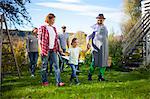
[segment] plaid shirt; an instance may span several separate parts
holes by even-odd
[[[46,27],[47,26],[41,26],[39,29],[38,38],[41,50],[41,55],[43,55],[41,56],[46,55],[47,57],[48,53],[49,50],[52,51],[56,52],[59,51],[58,37],[58,35],[55,27],[53,27],[54,30],[56,34],[54,45],[54,48],[53,49],[49,49],[49,37],[50,36],[48,31]]]

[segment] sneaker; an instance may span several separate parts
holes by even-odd
[[[105,80],[100,74],[98,77],[99,82],[100,81],[105,81]]]
[[[50,84],[48,82],[44,82],[43,81],[42,86],[48,86]]]
[[[107,81],[103,78],[99,79],[102,81]]]
[[[72,81],[69,85],[70,86],[74,85],[73,84]]]
[[[50,73],[50,76],[54,75],[52,74],[54,73]]]
[[[64,86],[66,84],[62,82],[59,83],[57,83],[56,86]]]
[[[80,85],[79,81],[77,84],[76,82],[76,85]]]

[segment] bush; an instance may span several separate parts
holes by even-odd
[[[111,68],[118,69],[116,70],[121,70],[122,68],[122,62],[123,58],[122,51],[122,41],[121,40],[117,40],[118,38],[113,35],[115,34],[110,34],[109,37],[109,56],[112,57],[112,61]]]
[[[25,56],[26,51],[25,42],[24,38],[18,37],[19,36],[15,36],[11,37],[11,38],[13,42],[12,41],[14,53],[16,57],[18,65],[21,71],[28,68],[26,68],[26,67],[28,63],[26,55]],[[4,73],[8,72],[12,72],[17,70],[16,66],[15,66],[13,57],[10,53],[10,55],[8,54],[6,54],[2,56],[2,61],[3,71]],[[3,45],[2,49],[2,53],[9,53],[11,52],[11,48],[9,44],[7,45]],[[6,41],[6,37],[5,40],[3,41]]]
[[[135,69],[141,73],[150,72],[150,64],[146,65],[141,65],[139,68]]]
[[[90,65],[92,61],[92,54],[90,53],[86,55],[85,58],[85,64],[86,66],[90,66]]]

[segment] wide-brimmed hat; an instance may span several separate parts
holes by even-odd
[[[99,14],[96,18],[97,19],[106,19],[103,14]]]

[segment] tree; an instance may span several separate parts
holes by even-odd
[[[127,20],[122,22],[122,31],[124,35],[128,34],[129,32],[136,23],[140,17],[141,15],[141,0],[123,0],[124,4],[124,12],[127,18]]]
[[[26,9],[25,5],[26,3],[30,3],[30,0],[1,0],[0,3],[0,13],[3,13],[8,21],[16,27],[16,25],[22,26],[26,24],[31,23],[31,16],[30,18],[29,14]]]
[[[30,0],[0,0],[0,14],[4,14],[5,18],[11,23],[9,24],[13,24],[16,28],[16,25],[20,25],[18,26],[22,25],[22,27],[25,23],[25,21],[28,23],[30,23],[31,17],[30,18],[29,14],[26,9],[25,6],[26,3],[30,3]],[[3,28],[1,24],[0,29],[1,27],[0,31],[1,29],[0,34],[0,72],[1,72],[1,63],[2,49],[2,33],[3,29],[1,28]],[[1,78],[2,80],[1,73],[0,74],[0,79],[1,77],[0,82],[1,84]]]

